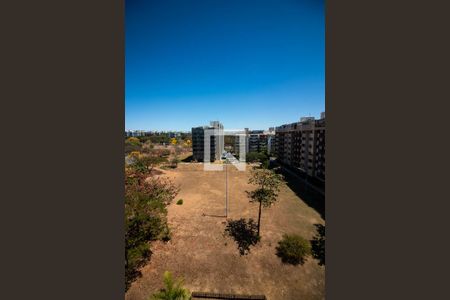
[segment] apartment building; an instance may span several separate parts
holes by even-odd
[[[251,130],[253,131],[249,131],[248,138],[248,152],[265,152],[267,149],[267,138],[263,130]]]
[[[310,117],[306,117],[295,123],[287,124],[277,127],[275,131],[276,149],[276,153],[278,161],[285,165],[295,168],[305,173],[310,176],[325,182],[325,117],[318,120]]]
[[[274,145],[275,131],[273,127],[268,130],[250,130],[246,127],[244,130],[246,145],[245,149],[246,153],[251,152],[267,152],[271,153],[274,149]],[[240,140],[237,135],[235,138],[235,144],[234,149],[239,149]]]
[[[271,127],[266,131],[264,133],[267,137],[267,151],[269,154],[273,154],[275,149],[275,128],[273,127]]]
[[[205,153],[205,149],[209,144],[210,154],[210,161],[212,162],[216,160],[219,160],[224,150],[224,140],[223,125],[218,121],[211,121],[209,126],[204,126],[196,127],[192,128],[192,139],[193,159],[200,162],[204,161]],[[206,137],[210,138],[205,141]]]

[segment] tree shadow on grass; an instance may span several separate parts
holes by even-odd
[[[228,221],[225,229],[225,233],[232,237],[236,241],[237,245],[240,255],[247,255],[250,251],[250,246],[256,245],[260,238],[257,234],[257,225],[252,218],[248,220],[242,218],[238,220],[230,220]]]
[[[225,218],[227,217],[224,215],[219,215],[207,214],[203,213],[202,215],[204,218],[205,216],[208,217]]]
[[[142,277],[142,274],[140,270],[151,258],[152,252],[149,248],[142,251],[142,249],[136,249],[129,249],[130,263],[125,265],[125,291],[127,291],[131,285],[133,281],[134,281],[138,278]],[[138,250],[140,252],[138,255]],[[140,247],[143,248],[145,247]]]
[[[325,265],[325,226],[321,224],[313,224],[316,228],[317,232],[316,234],[310,242],[311,242],[312,249],[312,253],[313,257],[319,260],[319,265]]]

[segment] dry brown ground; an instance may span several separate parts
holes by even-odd
[[[269,300],[325,299],[325,270],[323,266],[319,266],[316,260],[309,258],[304,265],[295,266],[284,264],[275,254],[275,248],[283,233],[296,233],[308,239],[315,235],[315,223],[325,223],[317,212],[308,206],[291,190],[287,186],[283,186],[277,202],[270,208],[263,208],[261,226],[262,241],[252,248],[248,255],[240,256],[234,240],[224,235],[225,218],[216,216],[224,216],[225,192],[225,172],[213,171],[203,171],[201,164],[180,164],[177,169],[164,171],[181,189],[175,200],[168,208],[168,220],[172,233],[172,239],[169,243],[155,242],[152,246],[153,254],[150,261],[142,270],[143,276],[134,282],[126,295],[126,300],[139,300],[146,299],[162,287],[162,278],[164,271],[168,270],[185,279],[185,286],[192,291],[247,294],[265,294]],[[251,218],[257,219],[258,206],[249,202],[245,191],[255,188],[247,183],[249,172],[241,172],[229,166],[228,178],[229,194],[229,212],[228,217],[232,219]],[[174,205],[181,197],[184,201],[183,205]]]

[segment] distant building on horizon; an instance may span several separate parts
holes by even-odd
[[[192,128],[192,139],[193,159],[196,161],[203,162],[205,154],[205,135],[206,137],[205,131],[208,131],[209,136],[210,154],[210,161],[212,162],[220,159],[223,153],[224,149],[224,138],[223,125],[218,121],[211,121],[209,126],[205,126],[195,127]]]
[[[300,120],[300,122],[305,122],[312,121],[316,118],[312,117],[301,117]]]
[[[146,131],[142,130],[128,130],[126,131],[125,132],[125,136],[128,137],[135,137],[144,136],[146,135]]]

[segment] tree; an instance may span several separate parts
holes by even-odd
[[[125,280],[125,289],[128,289],[132,281],[140,275],[139,268],[144,265],[151,255],[151,251],[148,242],[159,239],[165,240],[168,230],[166,217],[167,211],[166,207],[173,199],[179,190],[169,179],[149,177],[149,180],[144,180],[146,175],[130,167],[125,168]]]
[[[141,149],[141,144],[138,138],[134,137],[131,137],[125,140],[125,153],[129,153],[135,151],[140,151]]]
[[[268,168],[269,162],[270,159],[268,154],[265,152],[254,152],[254,151],[246,154],[246,161],[250,163],[255,162],[260,162],[262,168]]]
[[[266,207],[270,207],[277,199],[280,186],[283,181],[282,175],[276,173],[271,170],[267,169],[253,169],[249,182],[250,183],[258,186],[258,188],[250,192],[246,191],[249,197],[251,202],[258,202],[259,204],[258,224],[257,231],[258,236],[260,236],[260,227],[262,206]]]
[[[163,162],[167,161],[167,158],[161,157],[157,155],[151,155],[147,154],[143,155],[144,154],[141,154],[132,156],[133,158],[133,162],[131,166],[131,167],[139,178],[140,179],[145,179],[146,176],[150,175],[151,172],[154,167],[159,164]]]
[[[172,276],[171,272],[166,271],[164,274],[164,282],[165,288],[160,291],[152,296],[151,300],[188,300],[192,299],[191,294],[189,290],[183,287],[183,280],[181,279],[175,281]]]
[[[246,162],[249,162],[250,163],[259,161],[260,157],[260,153],[256,152],[248,152],[246,155]]]

